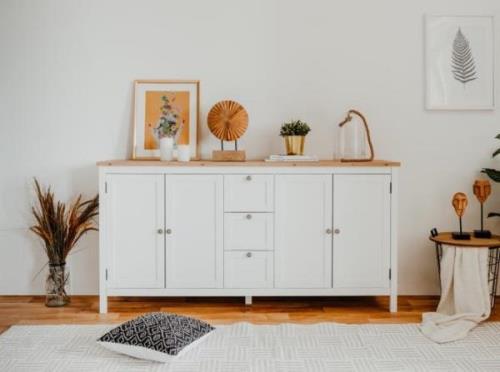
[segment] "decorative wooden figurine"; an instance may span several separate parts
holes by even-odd
[[[489,180],[480,179],[482,180],[476,180],[473,185],[473,192],[480,204],[481,216],[481,225],[480,223],[481,229],[479,230],[474,230],[474,237],[479,238],[485,238],[489,239],[492,235],[489,230],[484,230],[484,226],[483,205],[486,201],[491,193],[491,185]]]
[[[237,141],[245,132],[248,126],[248,114],[242,105],[234,101],[227,100],[219,102],[213,106],[208,115],[207,120],[208,126],[212,134],[221,141],[221,150],[214,150],[212,154],[212,160],[217,161],[245,161],[246,156],[245,151],[239,150]],[[224,150],[224,141],[234,141],[235,145],[235,149],[231,151]]]
[[[468,240],[471,238],[470,233],[463,232],[462,227],[462,216],[464,215],[466,208],[468,204],[467,196],[462,192],[458,192],[453,195],[452,204],[459,219],[459,223],[460,231],[458,232],[452,232],[452,238],[458,240]]]

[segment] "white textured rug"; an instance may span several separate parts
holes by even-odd
[[[111,352],[97,345],[95,340],[113,326],[92,325],[42,326],[15,326],[0,336],[0,371],[115,371],[119,372],[134,371],[202,371],[219,372],[223,371],[254,372],[279,371],[285,372],[326,371],[500,371],[500,322],[488,322],[473,330],[465,340],[443,345],[434,344],[422,335],[415,324],[401,325],[345,325],[333,323],[326,323],[311,325],[298,325],[286,324],[274,326],[240,323],[229,326],[220,326],[204,342],[169,365],[137,360]]]

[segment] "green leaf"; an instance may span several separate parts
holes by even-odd
[[[500,139],[500,134],[497,134],[495,138],[498,139]]]
[[[500,217],[500,213],[492,212],[488,214],[488,218],[493,217]]]
[[[484,168],[482,171],[482,172],[487,174],[489,178],[496,182],[500,182],[500,171],[494,169],[488,168]]]
[[[492,155],[493,158],[500,154],[500,148],[496,150]]]

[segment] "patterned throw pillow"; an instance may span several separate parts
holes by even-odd
[[[165,362],[187,351],[187,349],[197,344],[208,334],[215,329],[210,325],[202,321],[192,318],[169,313],[161,313],[160,312],[146,314],[130,321],[124,323],[108,332],[97,340],[99,344],[108,349],[137,358],[163,362]]]

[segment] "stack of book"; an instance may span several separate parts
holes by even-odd
[[[310,162],[319,161],[318,157],[315,155],[270,155],[265,161],[273,162],[274,161],[280,162],[284,161],[299,162]]]

